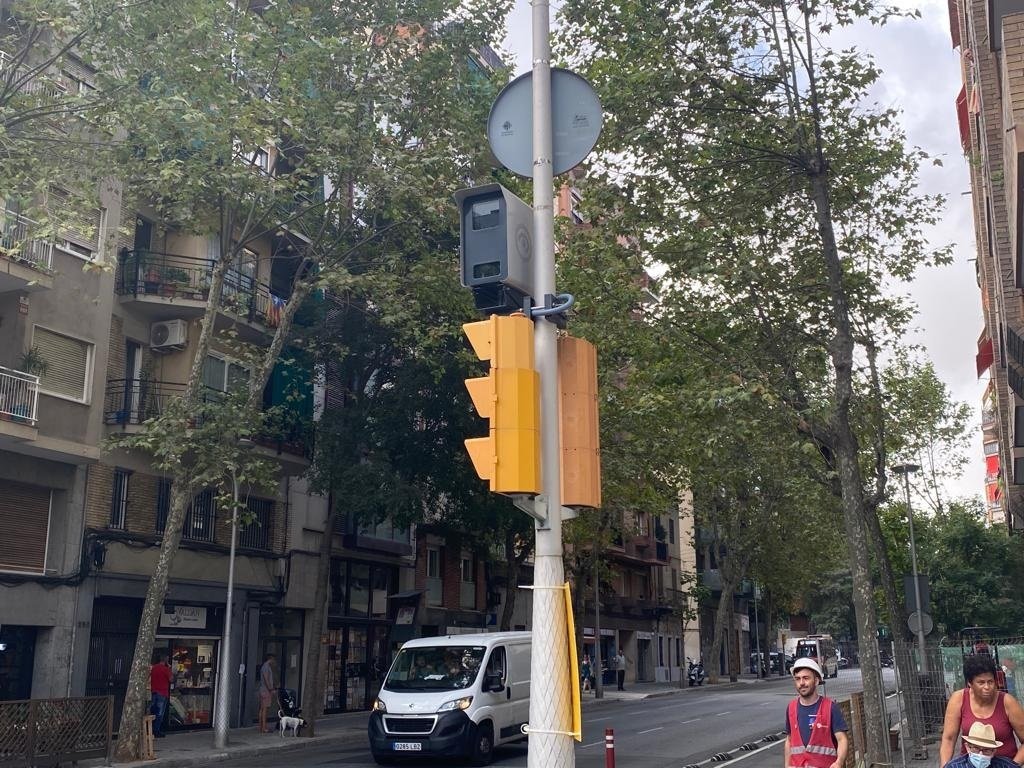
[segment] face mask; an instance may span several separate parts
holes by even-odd
[[[991,757],[989,756],[971,752],[968,756],[971,763],[974,768],[988,768],[991,762]]]

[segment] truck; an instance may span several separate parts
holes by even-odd
[[[389,765],[404,757],[467,758],[475,765],[489,765],[496,746],[523,740],[529,715],[531,642],[530,632],[497,632],[414,639],[404,644],[393,661],[372,708],[368,724],[368,732],[371,754],[377,764]]]

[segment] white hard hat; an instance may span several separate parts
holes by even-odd
[[[804,657],[796,660],[792,667],[792,674],[795,674],[800,669],[804,668],[809,669],[816,673],[819,679],[823,679],[823,673],[818,663],[814,659]]]

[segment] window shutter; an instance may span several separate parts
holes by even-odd
[[[41,389],[45,392],[64,396],[81,401],[86,401],[91,351],[92,344],[36,326],[33,339],[33,343],[47,364],[47,370],[40,378]]]
[[[6,521],[4,536],[0,537],[0,570],[7,570],[44,573],[51,497],[50,489],[11,481],[0,481],[0,518]]]
[[[97,252],[102,220],[102,213],[101,209],[83,207],[80,202],[74,201],[66,191],[56,188],[50,188],[48,210],[62,238],[92,253]]]

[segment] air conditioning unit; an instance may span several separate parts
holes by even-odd
[[[152,350],[158,352],[168,352],[183,349],[187,343],[187,324],[185,320],[177,319],[152,323],[150,337],[150,345]]]

